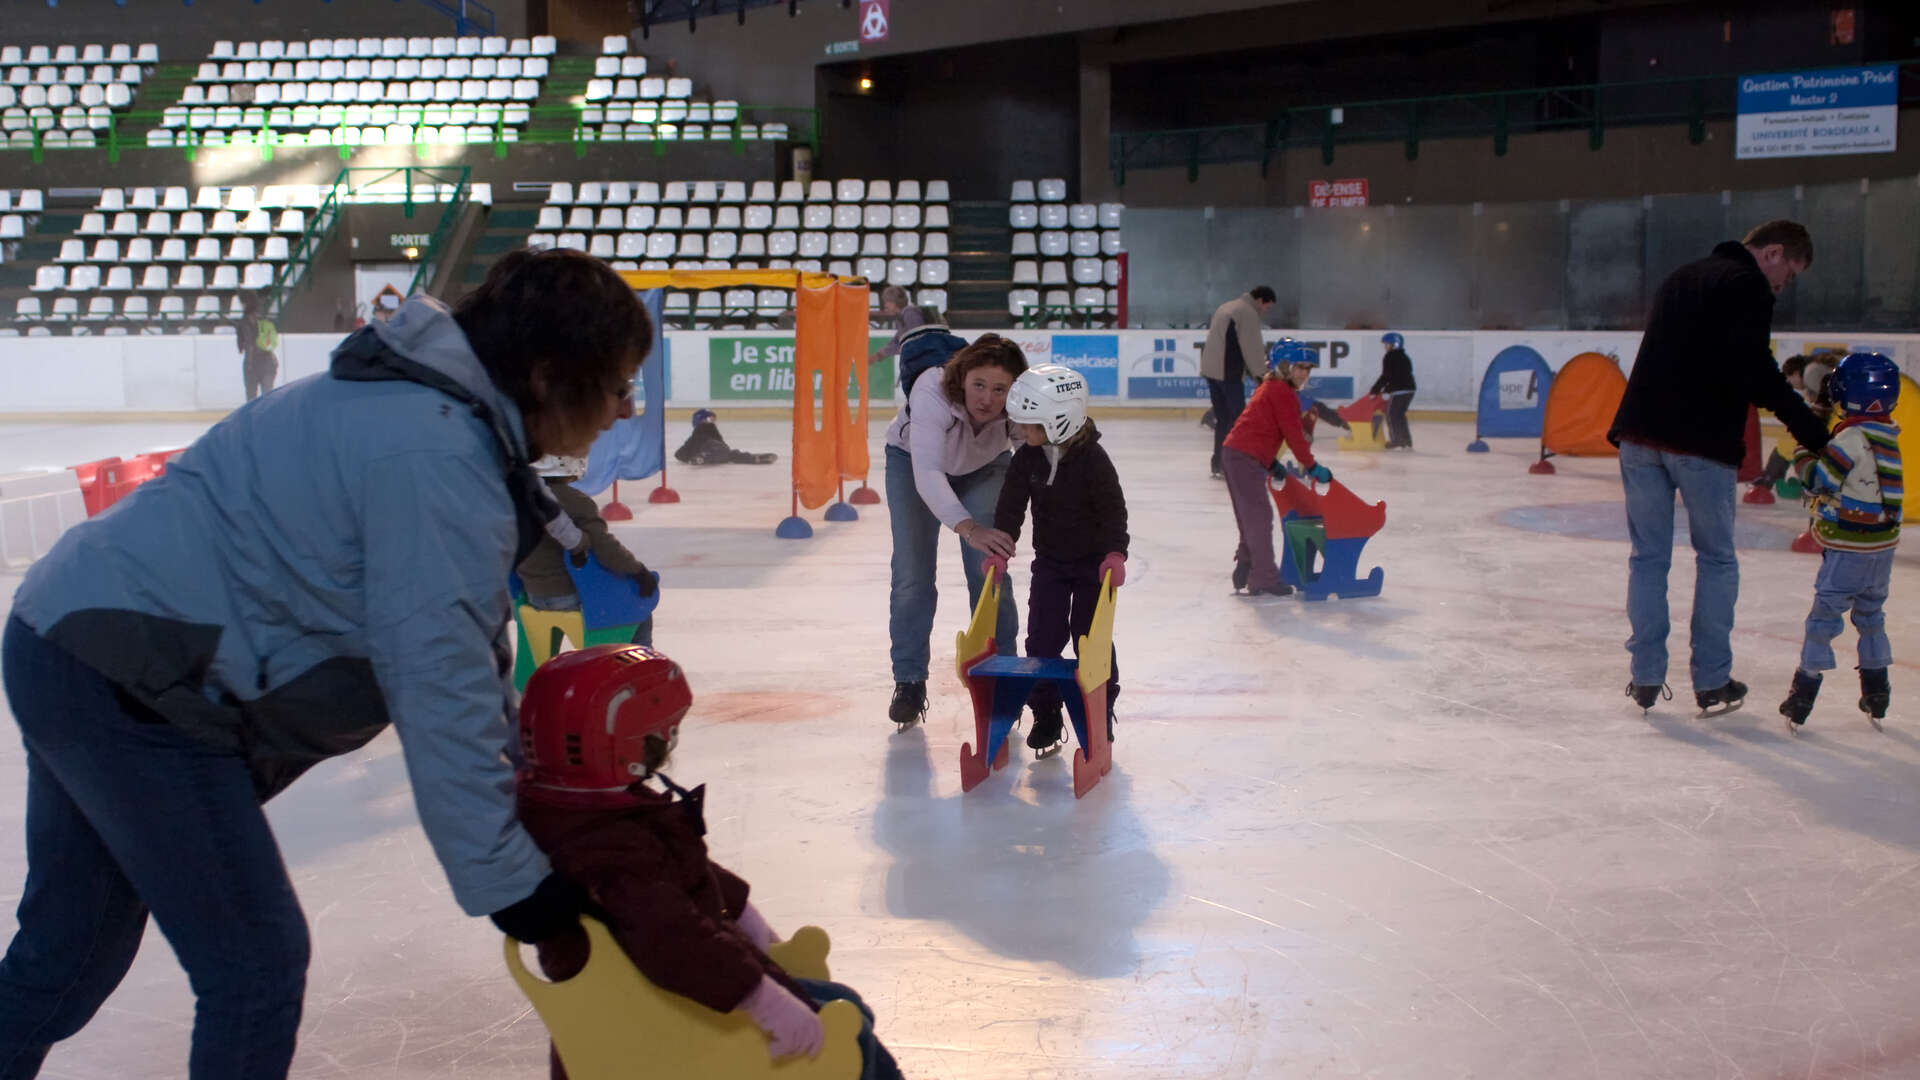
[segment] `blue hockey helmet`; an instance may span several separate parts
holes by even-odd
[[[1830,397],[1845,413],[1884,416],[1891,414],[1897,402],[1900,390],[1900,375],[1898,367],[1886,356],[1873,352],[1854,352],[1842,359],[1830,377]]]
[[[697,427],[703,423],[715,421],[717,418],[715,412],[709,409],[702,408],[697,410],[692,414],[691,421],[693,426]]]
[[[1392,348],[1398,349],[1404,347],[1404,338],[1399,332],[1387,332],[1381,339],[1382,343]]]
[[[1290,338],[1283,338],[1269,346],[1267,359],[1269,370],[1282,372],[1296,364],[1303,364],[1314,367],[1319,367],[1318,353],[1315,345]]]

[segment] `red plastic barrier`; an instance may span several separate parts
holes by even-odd
[[[105,483],[102,473],[106,468],[121,464],[120,457],[112,457],[70,467],[77,479],[88,517],[96,515],[109,504],[104,501]]]

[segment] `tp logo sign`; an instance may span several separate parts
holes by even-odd
[[[890,0],[860,0],[860,28],[859,39],[863,42],[874,42],[883,41],[888,38],[890,29]]]

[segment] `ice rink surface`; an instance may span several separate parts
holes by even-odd
[[[1103,425],[1132,509],[1133,553],[1115,624],[1124,684],[1113,774],[1076,802],[1065,759],[1016,762],[969,795],[959,792],[958,753],[972,720],[952,667],[952,640],[967,616],[954,539],[943,552],[930,720],[902,735],[886,721],[888,532],[884,506],[797,543],[772,537],[787,506],[785,424],[721,418],[735,447],[783,451],[779,466],[673,470],[679,506],[647,506],[644,484],[621,487],[638,517],[616,530],[665,580],[656,641],[687,668],[697,700],[671,772],[682,783],[706,781],[714,857],[744,875],[776,929],[818,922],[835,936],[834,975],[861,990],[910,1078],[1676,1077],[1908,1077],[1920,1075],[1920,618],[1920,570],[1902,557],[1888,608],[1895,701],[1883,735],[1856,712],[1851,629],[1806,733],[1789,737],[1775,711],[1793,669],[1818,559],[1783,550],[1802,522],[1798,506],[1744,507],[1735,675],[1754,686],[1745,710],[1713,721],[1693,718],[1684,642],[1694,571],[1683,540],[1673,574],[1673,697],[1645,717],[1624,698],[1626,545],[1616,462],[1562,459],[1557,477],[1526,474],[1535,446],[1512,439],[1468,456],[1469,426],[1416,422],[1413,455],[1324,451],[1339,480],[1389,509],[1360,566],[1386,568],[1378,599],[1258,606],[1229,594],[1233,523],[1224,486],[1205,475],[1209,434],[1189,420],[1119,419]],[[418,825],[392,733],[316,770],[269,807],[316,939],[295,1077],[496,1079],[544,1076],[544,1029],[507,977],[491,925],[459,914]],[[92,1027],[50,1055],[47,1078],[184,1077],[193,1000],[165,942],[156,935]],[[177,445],[193,425],[0,427],[0,471]],[[0,933],[8,934],[23,872],[21,751],[10,733],[0,743]]]

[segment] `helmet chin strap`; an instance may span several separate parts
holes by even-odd
[[[707,831],[703,813],[705,789],[704,782],[689,790],[678,785],[665,774],[656,770],[651,770],[629,788],[643,788],[647,778],[658,778],[669,791],[680,800],[680,806],[689,819],[697,835],[704,837]]]

